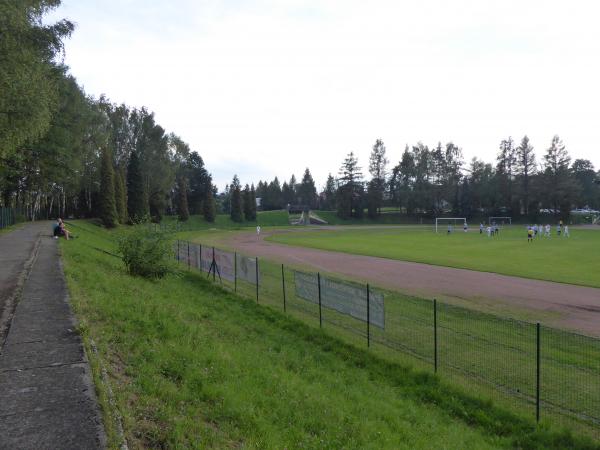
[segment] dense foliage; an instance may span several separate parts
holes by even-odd
[[[74,27],[67,19],[48,25],[42,20],[46,13],[60,5],[60,0],[34,0],[23,2],[0,0],[1,55],[0,78],[0,206],[17,207],[29,218],[68,217],[100,217],[109,227],[119,222],[138,222],[151,217],[158,222],[164,213],[175,213],[177,203],[177,175],[188,185],[190,213],[202,214],[202,201],[213,187],[211,175],[205,169],[203,159],[176,135],[167,133],[155,120],[154,114],[146,109],[113,104],[105,97],[95,99],[87,96],[61,62],[62,40],[70,35]],[[104,154],[112,167],[102,166]]]
[[[172,241],[167,234],[159,231],[154,231],[150,228],[144,225],[139,225],[131,229],[120,239],[118,249],[127,270],[130,275],[139,276],[146,278],[161,278],[175,270],[173,259]]]

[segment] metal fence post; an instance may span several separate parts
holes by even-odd
[[[283,296],[283,309],[285,313],[286,311],[286,298],[285,279],[284,268],[284,264],[282,264],[281,267],[282,282]]]
[[[434,314],[434,373],[437,373],[438,367],[438,355],[437,322],[437,300],[435,299],[433,300]]]
[[[317,273],[318,281],[318,291],[319,311],[319,320],[320,328],[322,328],[322,309],[321,294],[321,290],[320,273]]]
[[[188,265],[188,269],[189,271],[191,267],[190,254],[190,243],[191,242],[187,241],[187,255]]]
[[[255,261],[256,277],[256,301],[258,305],[259,299],[259,266],[258,257],[255,257]]]
[[[367,285],[367,334],[367,342],[369,348],[370,346],[370,287],[368,282]]]
[[[540,416],[540,364],[541,360],[540,355],[541,357],[540,350],[540,324],[538,321],[536,324],[536,422],[539,422]]]
[[[213,282],[217,281],[216,280],[216,266],[215,253],[215,249],[213,245],[212,250],[212,260]]]
[[[237,292],[237,252],[234,252],[234,292]]]

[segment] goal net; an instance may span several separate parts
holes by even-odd
[[[508,225],[512,225],[512,218],[507,216],[499,216],[493,217],[489,217],[488,225],[496,225],[501,226]]]
[[[461,231],[467,222],[466,218],[462,217],[458,218],[435,218],[435,232],[438,233],[440,226],[443,232],[445,226],[446,231],[450,226],[450,230],[453,231],[458,227]]]

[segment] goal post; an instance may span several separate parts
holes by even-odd
[[[508,216],[497,216],[495,217],[493,216],[488,218],[488,224],[491,225],[495,223],[495,224],[500,225],[506,225],[504,224],[512,225],[512,218]]]
[[[446,223],[456,226],[458,224],[462,227],[463,225],[467,223],[467,219],[463,217],[458,217],[456,218],[436,218],[435,221],[435,232],[438,233],[438,226],[443,224]]]

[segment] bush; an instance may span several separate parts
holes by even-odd
[[[172,240],[168,234],[164,232],[152,230],[145,225],[136,226],[119,241],[119,251],[127,270],[130,275],[139,276],[147,278],[161,278],[170,273],[175,272],[176,266],[174,259],[172,257]]]

